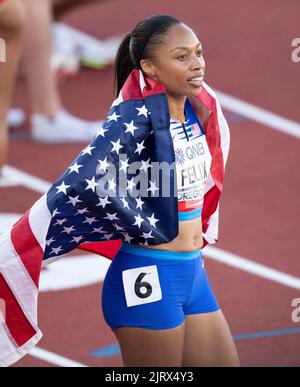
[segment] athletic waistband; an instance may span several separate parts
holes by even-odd
[[[146,248],[136,245],[130,244],[123,242],[121,246],[120,251],[121,251],[133,254],[151,257],[157,258],[178,260],[193,259],[200,257],[202,258],[202,251],[201,249],[185,252],[172,251],[159,249],[154,249]]]
[[[202,207],[196,209],[188,211],[178,211],[178,220],[181,221],[185,221],[195,219],[200,217],[202,212]]]

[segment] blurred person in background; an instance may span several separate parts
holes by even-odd
[[[63,77],[63,78],[76,75],[79,70],[81,65],[98,70],[113,64],[116,53],[123,37],[119,35],[113,36],[100,40],[69,25],[64,23],[62,20],[67,13],[84,5],[95,3],[102,3],[108,0],[53,0],[53,13],[52,34],[53,46],[52,61],[51,66],[56,73],[58,78]]]
[[[30,99],[31,109],[31,115],[30,119],[31,129],[31,134],[33,139],[41,142],[49,143],[90,141],[100,126],[102,122],[91,122],[80,119],[72,115],[65,110],[59,94],[58,88],[54,72],[50,69],[52,47],[51,42],[52,2],[49,0],[23,0],[26,10],[26,26],[24,56],[24,63]]]
[[[7,121],[7,113],[9,109],[16,75],[17,68],[21,53],[23,40],[25,17],[22,0],[0,0],[0,34],[2,51],[0,54],[1,58],[0,63],[0,171],[5,162],[8,138]]]
[[[24,66],[24,73],[28,85],[31,107],[31,114],[30,121],[32,138],[37,141],[50,143],[90,141],[102,122],[89,122],[78,118],[65,111],[59,95],[58,84],[59,79],[74,76],[79,72],[81,63],[94,69],[100,69],[113,62],[121,37],[114,37],[101,41],[58,21],[67,13],[80,6],[96,2],[100,2],[104,0],[59,0],[55,1],[49,0],[23,0],[26,7],[26,36],[23,62]],[[14,108],[9,111],[8,119],[9,127],[14,128],[22,125],[25,120],[23,110]]]

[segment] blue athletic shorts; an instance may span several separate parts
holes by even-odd
[[[204,266],[201,249],[189,252],[178,252],[146,248],[135,245],[123,243],[107,272],[104,280],[102,292],[102,309],[105,320],[112,330],[122,326],[139,327],[154,330],[170,329],[184,323],[185,315],[207,313],[217,311],[219,306],[210,286]]]

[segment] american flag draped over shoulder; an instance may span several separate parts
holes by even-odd
[[[177,199],[174,182],[175,173],[170,170],[169,183],[170,192],[168,196],[163,195],[163,174],[152,174],[154,163],[174,163],[174,153],[169,130],[169,113],[165,88],[159,83],[144,77],[140,70],[134,70],[128,78],[117,99],[113,102],[103,126],[93,140],[78,156],[65,172],[52,186],[47,193],[40,198],[9,231],[0,237],[0,299],[4,302],[5,314],[0,310],[0,366],[6,366],[15,362],[27,353],[41,338],[42,334],[37,325],[37,312],[38,284],[41,267],[55,260],[76,248],[92,251],[111,259],[115,256],[122,242],[138,244],[157,244],[169,242],[178,235]],[[207,142],[212,156],[212,165],[206,185],[202,215],[204,245],[217,242],[218,235],[219,199],[222,191],[224,172],[228,154],[230,138],[228,126],[214,92],[204,83],[200,95],[190,101],[196,112],[203,105],[211,112],[206,129]],[[137,195],[144,181],[148,184],[144,188],[148,195]],[[137,170],[129,172],[129,165],[136,165]]]

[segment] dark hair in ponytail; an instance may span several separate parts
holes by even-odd
[[[141,69],[140,64],[141,59],[149,59],[153,58],[153,53],[156,47],[157,47],[163,43],[163,38],[167,31],[174,25],[182,23],[179,20],[171,16],[165,15],[157,15],[147,18],[138,23],[136,27],[129,33],[125,36],[118,49],[115,61],[114,91],[116,87],[116,94],[118,95],[126,80],[133,69]]]

